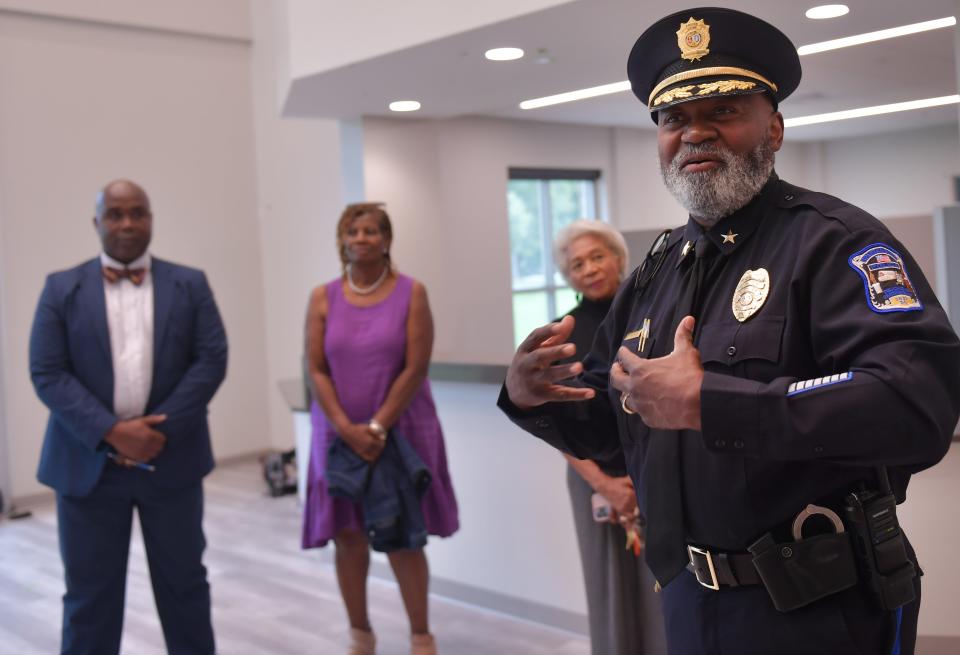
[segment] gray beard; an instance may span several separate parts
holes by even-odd
[[[668,165],[661,164],[661,173],[666,187],[683,207],[702,225],[709,228],[725,217],[740,209],[752,200],[767,181],[774,168],[775,154],[768,139],[764,139],[755,149],[743,155],[737,155],[725,148],[707,143],[683,145]],[[723,165],[708,171],[693,173],[683,173],[680,169],[680,162],[691,153],[708,153],[723,160]]]

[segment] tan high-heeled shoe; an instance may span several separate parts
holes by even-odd
[[[435,640],[432,634],[427,633],[425,634],[411,634],[411,655],[437,655],[437,650]]]
[[[372,631],[368,631],[352,628],[351,627],[350,632],[351,643],[346,655],[375,655],[376,638]]]

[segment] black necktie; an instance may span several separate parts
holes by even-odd
[[[645,552],[645,559],[660,585],[665,585],[684,569],[688,561],[682,502],[682,485],[680,459],[680,432],[671,430],[651,429],[649,439],[644,480],[645,486],[647,530]],[[694,262],[687,271],[673,317],[671,336],[675,333],[677,325],[687,314],[696,316],[700,301],[699,297],[702,285],[716,249],[704,234],[696,241]]]

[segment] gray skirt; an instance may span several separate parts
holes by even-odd
[[[568,466],[567,481],[573,508],[573,514],[578,540],[587,598],[592,655],[661,655],[666,653],[662,611],[659,597],[653,590],[655,579],[642,558],[626,550],[626,535],[622,527],[609,523],[597,523],[593,521],[591,503],[592,489],[573,468]]]

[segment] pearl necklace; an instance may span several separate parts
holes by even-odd
[[[355,294],[362,295],[369,295],[378,289],[385,280],[389,272],[390,268],[389,264],[385,264],[382,272],[378,279],[369,286],[364,288],[356,285],[352,277],[352,264],[348,264],[346,268],[348,286]]]

